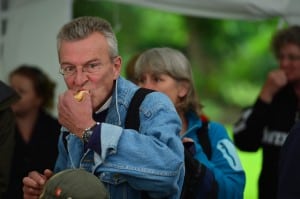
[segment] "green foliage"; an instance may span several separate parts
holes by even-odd
[[[202,101],[209,102],[207,108],[212,111],[211,114],[223,121],[229,117],[222,114],[224,109],[230,108],[231,111],[235,111],[254,102],[268,71],[272,68],[276,67],[276,63],[269,49],[269,45],[273,34],[276,31],[278,19],[273,19],[262,21],[225,20],[190,17],[143,7],[105,1],[74,0],[74,17],[85,15],[100,16],[110,21],[117,35],[119,42],[119,49],[123,59],[123,66],[125,66],[130,57],[139,52],[152,47],[165,46],[173,47],[179,49],[185,53],[190,60],[193,67],[194,77],[197,90]]]
[[[139,32],[141,40],[144,45],[140,45],[145,47],[154,46],[174,45],[182,48],[187,42],[187,28],[183,17],[174,14],[155,11],[151,9],[147,9],[143,12],[142,12],[140,20],[143,22],[143,27]],[[148,19],[151,18],[151,20]]]
[[[260,87],[261,86],[257,86],[246,81],[236,84],[229,82],[227,86],[225,82],[225,84],[222,84],[223,89],[220,89],[220,91],[226,102],[229,103],[242,107],[244,107],[254,103],[255,99],[257,98]]]

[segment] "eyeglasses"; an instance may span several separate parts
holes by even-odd
[[[100,62],[102,61],[96,60],[91,62],[84,65],[83,64],[82,71],[82,72],[91,73],[96,73],[100,71],[103,66],[110,63],[110,64],[114,63],[115,59],[119,56],[114,56],[116,57],[112,57],[109,62],[105,63]],[[71,76],[77,73],[77,69],[75,65],[68,65],[64,66],[61,66],[59,70],[59,73],[66,77],[67,76]]]
[[[83,72],[91,73],[95,73],[99,71],[100,70],[102,65],[101,64],[100,62],[95,62],[97,63],[90,63],[83,66],[82,69]],[[77,71],[77,70],[76,66],[72,65],[64,67],[61,67],[59,70],[60,74],[64,75],[65,76],[70,76],[74,75]]]
[[[286,59],[290,61],[299,61],[300,59],[300,55],[290,54],[283,55],[285,54],[280,54],[277,56],[278,60],[282,60],[281,61],[285,59]]]

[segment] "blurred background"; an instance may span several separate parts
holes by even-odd
[[[214,8],[213,4],[218,5],[218,0],[214,2],[204,4],[210,12],[198,11],[192,7],[190,12],[186,9],[172,8],[168,9],[168,5],[173,1],[161,0],[162,5],[156,5],[154,1],[149,0],[147,5],[147,1],[125,0],[43,0],[1,0],[0,15],[1,22],[0,29],[0,79],[6,82],[8,73],[20,64],[25,63],[38,65],[57,82],[56,96],[65,90],[63,79],[58,72],[58,64],[56,50],[56,35],[60,27],[70,19],[84,15],[99,16],[110,21],[116,33],[119,43],[120,54],[123,58],[123,68],[122,73],[125,77],[125,67],[130,58],[136,54],[148,48],[168,46],[178,49],[185,53],[191,62],[194,74],[194,78],[201,102],[204,106],[204,112],[211,118],[225,124],[231,136],[233,123],[236,122],[242,108],[253,103],[256,98],[268,71],[276,66],[276,62],[270,50],[270,42],[273,34],[277,29],[288,25],[296,21],[294,15],[296,8],[285,3],[294,1],[264,0],[236,5],[232,3],[227,6],[235,10],[219,12],[225,1],[219,0],[219,7]],[[244,199],[257,199],[257,180],[261,162],[261,152],[253,153],[239,152],[247,177],[246,187]],[[281,8],[293,8],[293,10],[281,10]],[[295,1],[299,7],[300,2]],[[187,0],[187,4],[193,1]],[[55,108],[52,114],[56,114]]]

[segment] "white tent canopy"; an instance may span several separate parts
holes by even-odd
[[[292,24],[300,24],[300,0],[110,0],[116,2],[149,7],[191,16],[212,18],[227,19],[255,20],[259,20],[266,19],[274,17],[282,17],[287,23]],[[96,1],[101,1],[99,0],[93,0]]]

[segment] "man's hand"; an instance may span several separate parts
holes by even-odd
[[[288,83],[287,77],[286,76],[283,70],[279,69],[278,69],[271,71],[268,75],[267,79],[261,91],[259,96],[261,100],[267,103],[271,103],[275,94],[283,87]]]
[[[53,174],[52,170],[46,169],[43,174],[38,173],[37,171],[33,171],[28,174],[28,176],[23,178],[23,193],[24,199],[38,199],[40,195],[42,192],[44,186],[47,181]]]
[[[93,125],[95,122],[92,117],[93,110],[92,109],[92,105],[91,98],[88,92],[82,94],[84,95],[83,99],[79,103],[74,97],[74,93],[70,90],[69,90],[59,96],[58,111],[58,119],[61,125],[62,125],[67,128],[70,132],[76,135],[81,138],[83,131],[87,128]]]

